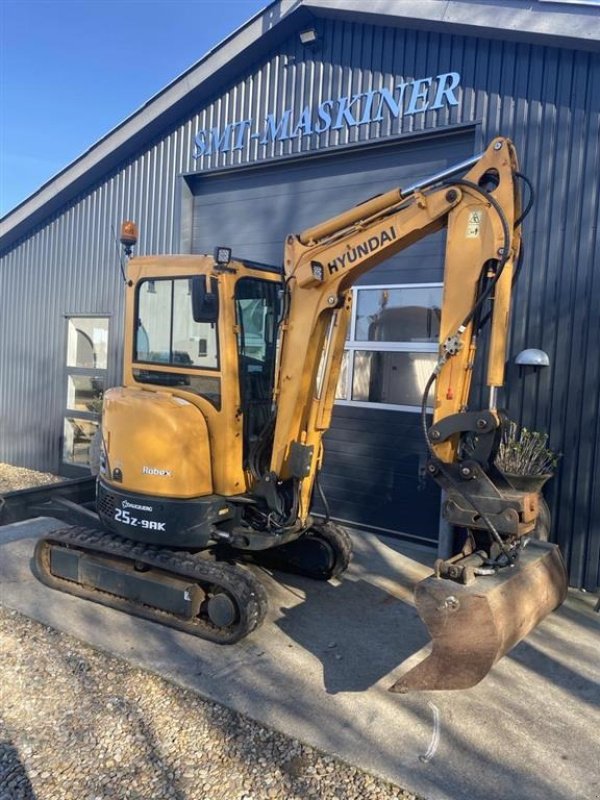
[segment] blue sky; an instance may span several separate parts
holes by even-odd
[[[67,0],[0,0],[0,215],[4,215],[204,55],[210,49],[268,4],[269,0]]]

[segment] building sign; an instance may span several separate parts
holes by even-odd
[[[274,142],[283,142],[288,140],[382,121],[386,118],[398,118],[420,114],[447,106],[457,106],[458,102],[455,91],[460,82],[460,73],[450,72],[397,84],[394,90],[382,88],[322,101],[317,107],[306,105],[297,115],[289,108],[278,116],[270,112],[263,120],[243,119],[225,125],[199,130],[194,137],[194,158],[244,149],[249,141],[257,141],[262,147]]]

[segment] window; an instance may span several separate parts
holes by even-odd
[[[351,324],[335,399],[342,404],[393,408],[417,412],[420,408],[423,391],[437,359],[441,312],[442,288],[441,284],[411,284],[391,287],[363,287],[354,289],[354,300]]]
[[[169,372],[153,369],[143,369],[135,368],[131,371],[136,382],[176,388],[204,397],[218,409],[221,409],[221,379],[215,376],[195,375],[188,373]]]
[[[108,318],[104,317],[79,317],[73,316],[68,318],[67,357],[67,367],[107,370]]]
[[[177,279],[159,279],[142,281],[138,287],[137,302],[137,327],[134,346],[134,358],[135,362],[153,363],[186,368],[218,369],[218,350],[217,327],[214,323],[195,322],[192,315],[192,306],[190,280],[186,278]]]
[[[240,390],[244,412],[244,456],[247,461],[251,446],[255,443],[271,417],[274,376],[277,341],[277,328],[280,312],[280,282],[244,277],[237,281],[235,291],[236,316],[238,331],[237,336]]]
[[[355,339],[361,341],[438,343],[441,312],[441,286],[406,286],[393,288],[366,288],[357,290],[356,304]]]
[[[102,400],[107,378],[109,318],[96,316],[69,316],[67,320],[66,387],[65,409],[63,419],[62,444],[62,460],[65,465],[86,468],[89,464],[89,452],[91,441],[99,425],[102,407]]]
[[[143,369],[134,366],[133,377],[137,382],[179,388],[206,398],[219,410],[221,406],[221,380],[218,376],[195,375],[189,370],[219,370],[219,361],[217,324],[194,321],[192,309],[191,280],[187,278],[170,279],[151,279],[142,281],[137,290],[137,310],[133,357],[136,363],[149,365]],[[181,368],[181,372],[172,372],[160,370],[159,365]]]

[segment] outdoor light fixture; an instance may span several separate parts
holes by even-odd
[[[533,367],[535,368],[548,367],[550,363],[547,353],[539,349],[533,348],[522,350],[515,358],[515,363],[521,367]]]
[[[123,221],[121,227],[120,238],[120,242],[123,247],[126,256],[131,257],[132,248],[136,245],[138,238],[138,232],[137,225],[132,221]]]
[[[220,246],[215,248],[214,253],[214,259],[217,265],[221,267],[226,267],[229,263],[231,259],[231,248]]]
[[[532,373],[536,374],[541,368],[550,367],[549,355],[544,351],[536,348],[528,348],[518,353],[515,359],[515,363],[519,368],[519,377]]]
[[[299,37],[301,42],[304,46],[308,46],[313,45],[317,42],[318,38],[317,32],[315,28],[309,28],[304,30],[299,33]]]

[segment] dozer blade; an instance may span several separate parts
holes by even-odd
[[[432,653],[403,676],[389,690],[393,692],[405,692],[413,690],[446,690],[470,688],[482,680],[497,661],[509,651],[566,598],[568,583],[565,565],[557,545],[534,540],[523,550],[516,565],[499,571],[496,575],[478,577],[472,585],[463,585],[450,580],[431,576],[420,582],[415,589],[416,608],[432,636]]]

